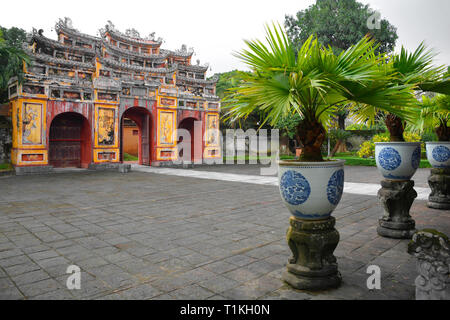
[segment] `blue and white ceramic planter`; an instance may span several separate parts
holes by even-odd
[[[377,168],[384,178],[389,180],[400,181],[410,180],[415,173],[420,164],[421,149],[420,142],[377,142],[375,145],[375,155]]]
[[[426,142],[426,146],[427,158],[433,168],[450,168],[450,142],[439,141],[441,142]]]
[[[316,162],[279,161],[279,185],[281,197],[285,205],[290,211],[292,215],[300,219],[309,220],[321,220],[329,218],[331,214],[338,204],[342,196],[344,185],[344,160],[336,160],[338,161]]]

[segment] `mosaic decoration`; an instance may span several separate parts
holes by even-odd
[[[379,163],[383,169],[391,171],[399,167],[401,163],[401,157],[398,151],[391,147],[386,147],[381,150],[381,151],[378,156]]]
[[[310,184],[307,180],[301,173],[290,170],[285,172],[282,176],[280,180],[280,187],[281,193],[286,202],[292,205],[299,205],[304,203],[308,199],[311,192]]]
[[[412,155],[412,160],[411,164],[414,169],[417,169],[419,167],[421,154],[421,149],[419,145],[414,151]]]
[[[327,187],[327,197],[329,202],[334,205],[337,205],[342,197],[344,185],[344,170],[341,169],[335,172],[334,172],[329,181]]]
[[[445,146],[438,146],[433,149],[432,154],[433,159],[438,162],[445,162],[450,159],[450,149]]]
[[[171,112],[161,112],[160,115],[160,135],[159,139],[161,144],[172,144],[174,143],[173,134],[173,115],[175,115]]]
[[[114,135],[115,113],[114,109],[99,108],[98,131],[98,145],[113,145],[115,136]]]
[[[218,143],[218,116],[216,115],[208,115],[207,120],[207,144],[210,145],[217,145]]]
[[[38,104],[26,103],[23,109],[23,118],[22,141],[23,144],[38,145],[42,143],[41,134],[41,127],[42,105]]]

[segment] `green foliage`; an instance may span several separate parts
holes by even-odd
[[[223,99],[226,94],[228,89],[238,86],[244,81],[243,75],[250,73],[248,72],[236,70],[232,71],[223,73],[219,73],[215,74],[219,77],[216,87],[216,93],[222,100],[222,110],[225,110],[227,107],[227,102],[223,100]],[[240,128],[244,130],[261,128],[266,129],[270,129],[270,127],[266,126],[261,127],[262,119],[260,112],[254,111],[245,121],[237,121],[235,122],[227,121],[222,117],[220,126],[222,130],[226,129],[235,128]]]
[[[242,82],[244,79],[242,75],[248,73],[248,72],[236,70],[232,70],[234,71],[214,74],[219,77],[219,79],[216,85],[216,95],[223,99],[225,95],[226,90],[230,89],[230,88],[238,86],[240,82]]]
[[[299,114],[296,113],[288,117],[281,118],[274,126],[275,129],[279,129],[282,133],[286,135],[291,139],[293,139],[296,135],[296,129],[299,124],[301,120],[301,118]]]
[[[9,171],[13,169],[12,165],[10,164],[12,163],[0,163],[0,171]]]
[[[415,119],[409,126],[410,130],[421,133],[433,133],[435,129],[439,127],[439,126],[448,128],[450,125],[450,95],[439,94],[432,97],[430,97],[423,95],[422,98],[421,108],[418,115]],[[442,137],[435,136],[441,140],[442,140]]]
[[[330,138],[337,141],[344,141],[351,136],[351,132],[346,131],[341,129],[333,129],[329,131]]]
[[[274,26],[272,30],[267,26],[267,45],[258,40],[245,42],[248,47],[235,55],[249,66],[253,72],[245,75],[239,87],[232,88],[226,98],[228,105],[226,117],[231,120],[244,119],[256,110],[262,111],[266,121],[273,125],[296,114],[300,116],[302,122],[316,123],[318,121],[326,125],[330,120],[333,112],[337,111],[337,105],[347,103],[352,109],[354,104],[371,105],[406,118],[413,115],[407,110],[392,107],[396,105],[412,105],[415,100],[411,90],[412,86],[407,84],[397,85],[392,81],[395,76],[393,72],[388,74],[386,71],[390,65],[383,55],[374,54],[377,47],[375,41],[365,37],[353,46],[337,55],[329,48],[323,47],[313,35],[303,44],[296,55],[292,44],[283,30]]]
[[[433,59],[435,55],[432,50],[428,49],[422,42],[414,52],[409,52],[402,46],[401,52],[390,57],[389,61],[380,66],[382,70],[384,68],[386,77],[390,77],[392,82],[399,86],[409,86],[415,91],[421,91],[423,83],[431,87],[435,86],[444,91],[450,88],[450,82],[446,82],[445,66],[434,66]],[[376,119],[380,117],[380,112],[384,117],[388,114],[395,114],[392,110],[383,110],[383,108],[378,108],[374,105],[366,104],[360,104],[360,107],[354,109],[352,114],[356,121],[372,124]],[[414,103],[406,105],[399,102],[393,107],[398,110],[404,110],[409,112],[409,117],[405,118],[396,114],[398,116],[405,121],[412,123],[416,121],[420,109],[416,99]]]
[[[381,134],[373,136],[371,140],[367,141],[366,141],[362,144],[360,149],[357,153],[358,157],[363,158],[373,158],[375,155],[375,142],[389,142],[390,140],[388,132],[383,134]],[[415,133],[410,132],[406,132],[405,131],[404,136],[406,142],[417,142],[421,141],[421,136]]]
[[[295,17],[287,15],[285,18],[285,24],[289,38],[292,40],[296,49],[299,50],[303,43],[308,39],[311,34],[317,35],[318,41],[327,47],[330,46],[337,54],[357,43],[361,38],[368,34],[378,41],[380,45],[375,51],[385,53],[392,51],[398,38],[395,27],[390,24],[387,20],[383,19],[380,23],[380,29],[376,29],[370,30],[367,25],[367,20],[372,16],[374,12],[368,5],[364,5],[354,0],[318,0],[307,9],[297,12]]]
[[[21,48],[23,43],[26,41],[26,34],[25,30],[16,27],[12,27],[8,29],[0,26],[0,38],[2,38],[7,45],[10,46],[17,48]],[[0,40],[1,43],[3,41],[1,40]]]
[[[23,79],[23,62],[30,63],[30,59],[20,46],[25,39],[25,33],[22,29],[14,28],[7,29],[0,27],[0,99],[0,103],[5,102],[8,100],[7,88],[8,82],[12,77],[17,76],[20,83]]]

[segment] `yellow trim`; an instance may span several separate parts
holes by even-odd
[[[218,141],[215,143],[209,144],[208,141],[208,135],[207,137],[208,130],[210,130],[209,126],[208,128],[209,123],[208,121],[210,116],[214,116],[216,118],[217,124],[216,133],[217,131],[217,138],[219,138],[219,114],[217,113],[206,113],[205,130],[205,146],[211,146],[218,147],[219,145],[219,141]]]
[[[178,105],[178,99],[175,97],[164,95],[158,95],[157,97],[158,105],[159,107],[164,108],[172,109],[176,109]],[[174,105],[164,105],[161,103],[161,99],[169,99],[174,101]]]
[[[107,149],[114,148],[118,148],[119,121],[118,116],[118,107],[105,104],[97,104],[96,102],[95,106],[94,125],[94,141],[95,139],[94,146],[96,148],[103,148]],[[114,143],[111,145],[100,145],[98,142],[98,136],[99,114],[99,109],[102,108],[114,110]]]
[[[174,147],[176,146],[177,132],[176,114],[176,110],[164,109],[158,109],[157,128],[157,146],[159,147],[163,147],[167,148]],[[161,113],[165,113],[172,114],[172,142],[170,143],[162,143],[160,142],[161,138]]]
[[[94,161],[95,163],[110,162],[119,162],[119,149],[113,148],[109,149],[94,149]],[[114,153],[115,155],[115,156],[114,160],[103,159],[99,159],[98,156],[99,153],[104,153],[102,152]]]
[[[177,160],[178,159],[178,155],[177,152],[178,148],[164,148],[158,147],[157,150],[157,160],[166,161],[170,160],[173,161]],[[172,151],[172,157],[163,157],[161,156],[161,152],[163,152],[164,151]]]
[[[13,158],[15,158],[15,162],[13,161],[14,166],[15,165],[48,165],[48,151],[45,149],[42,149],[38,150],[17,150],[17,156]],[[42,154],[43,156],[43,160],[41,161],[23,161],[22,159],[22,155],[26,155],[27,154]]]
[[[218,158],[222,157],[221,152],[221,148],[218,146],[214,147],[205,147],[203,154],[203,158],[207,158],[211,159],[214,158]],[[219,152],[214,156],[209,156],[207,152],[211,150],[216,150]]]
[[[28,149],[41,149],[46,148],[47,128],[46,118],[47,110],[47,100],[25,98],[27,99],[18,99],[13,102],[12,112],[13,132],[13,148]],[[32,104],[36,104],[41,106],[41,113],[39,118],[40,122],[41,129],[40,133],[41,137],[41,143],[37,144],[23,144],[23,116],[25,104]]]

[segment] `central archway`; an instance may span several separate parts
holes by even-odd
[[[123,161],[124,147],[125,140],[124,137],[124,128],[126,119],[129,119],[136,124],[137,128],[138,140],[138,163],[144,165],[151,166],[151,113],[146,109],[142,107],[131,107],[126,110],[123,114],[121,119],[120,138],[120,161]]]
[[[49,164],[55,167],[78,167],[87,168],[91,162],[91,131],[89,121],[81,114],[73,112],[67,112],[56,115],[50,124],[49,139]]]
[[[184,129],[188,131],[189,132],[189,136],[185,138],[186,137],[181,136],[178,141],[180,144],[183,140],[186,144],[190,142],[191,147],[190,148],[190,159],[191,163],[194,163],[198,158],[199,160],[201,156],[195,154],[195,135],[194,130],[195,122],[198,121],[197,119],[192,117],[188,117],[188,118],[183,119],[178,126],[178,129]],[[180,150],[179,155],[180,158],[186,158],[184,155],[184,150]]]

